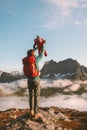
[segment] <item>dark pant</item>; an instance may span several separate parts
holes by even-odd
[[[38,113],[39,102],[40,92],[40,80],[35,80],[37,81],[29,80],[28,78],[28,82],[29,94],[29,100],[30,110],[33,110],[35,112],[33,113]]]

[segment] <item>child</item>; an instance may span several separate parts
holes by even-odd
[[[38,53],[41,54],[41,52],[43,44],[47,44],[46,43],[45,39],[43,39],[39,36],[36,36],[38,37],[34,39],[34,43],[33,47],[35,50],[36,45],[38,49]],[[45,49],[44,51],[44,55],[47,56],[47,53]]]

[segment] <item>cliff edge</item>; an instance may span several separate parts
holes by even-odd
[[[1,111],[0,114],[0,130],[87,130],[87,112],[85,111],[80,111],[72,109],[65,108],[51,107],[47,108],[49,107],[43,107],[45,108],[40,108],[39,111],[42,115],[42,120],[36,121],[32,118],[30,117],[29,113],[29,109],[16,109],[18,108],[10,109],[5,111]]]

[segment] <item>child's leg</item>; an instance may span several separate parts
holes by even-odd
[[[44,51],[44,55],[47,56],[47,53],[45,49]]]
[[[38,48],[38,54],[41,54],[41,48]]]

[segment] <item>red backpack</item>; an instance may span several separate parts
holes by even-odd
[[[39,76],[39,71],[36,66],[36,61],[35,57],[31,56],[29,57],[25,57],[22,59],[23,65],[23,71],[25,76],[28,77],[35,78],[33,77]]]

